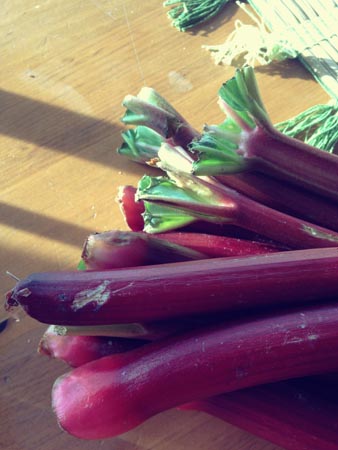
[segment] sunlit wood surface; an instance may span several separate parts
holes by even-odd
[[[4,294],[15,282],[4,273],[8,270],[21,279],[31,272],[76,268],[83,241],[89,232],[126,227],[115,200],[118,185],[135,184],[146,169],[115,154],[123,127],[119,119],[123,114],[121,102],[126,93],[136,94],[143,85],[154,87],[165,97],[199,130],[206,123],[218,123],[224,117],[216,105],[217,91],[221,84],[233,75],[234,69],[213,65],[209,54],[200,46],[221,43],[232,29],[236,17],[248,21],[234,4],[228,5],[216,19],[190,33],[181,33],[171,27],[161,0],[33,0],[3,0],[0,7],[1,75],[0,98],[0,237],[1,290]],[[275,446],[201,412],[186,412],[173,410],[157,416],[135,430],[112,440],[93,442],[80,441],[69,436],[59,429],[50,407],[50,389],[55,378],[67,370],[66,365],[37,355],[36,350],[39,339],[46,327],[26,317],[18,323],[12,322],[6,331],[0,334],[0,448],[6,450],[112,449],[121,450],[278,450]],[[257,70],[257,76],[265,103],[273,121],[283,120],[314,104],[327,101],[328,97],[295,60]]]

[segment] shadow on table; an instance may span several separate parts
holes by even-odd
[[[0,223],[15,230],[23,230],[29,233],[36,235],[38,240],[38,246],[42,245],[42,238],[78,247],[78,260],[74,262],[74,267],[68,268],[75,270],[77,264],[80,260],[82,248],[85,240],[89,234],[95,232],[95,230],[39,213],[34,212],[15,206],[10,205],[0,202]],[[34,271],[55,270],[62,270],[66,268],[59,267],[63,260],[58,245],[55,246],[55,251],[42,255],[36,250],[41,247],[36,247],[29,249],[18,242],[18,246],[12,246],[8,247],[4,238],[0,244],[0,285],[3,293],[13,285],[13,281],[10,277],[6,275],[6,271],[12,273],[17,277],[21,278],[34,269]],[[23,270],[27,273],[17,273]]]
[[[294,78],[306,80],[313,78],[313,77],[309,70],[302,64],[300,59],[288,59],[278,62],[273,62],[268,65],[255,67],[255,72],[265,73],[272,76],[278,75],[284,79],[294,79]],[[332,77],[332,83],[336,83],[338,89],[338,84],[336,77],[337,63],[327,58],[317,58],[315,62],[310,56],[305,60],[310,66],[315,67],[315,65],[326,75]]]
[[[126,159],[117,154],[115,150],[122,143],[121,132],[124,126],[86,115],[17,94],[5,91],[0,89],[0,133],[22,141],[34,144],[41,149],[46,148],[80,157],[107,166],[107,161],[115,167],[123,169],[126,165]],[[128,172],[137,172],[137,164],[128,164]]]
[[[43,236],[48,239],[59,241],[71,245],[82,245],[83,241],[89,234],[94,232],[94,230],[89,228],[84,227],[49,216],[40,213],[34,212],[15,206],[0,202],[0,223],[5,225],[14,229],[20,229],[39,236]]]

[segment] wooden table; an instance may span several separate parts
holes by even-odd
[[[234,69],[214,65],[202,45],[221,43],[232,29],[236,17],[248,21],[234,4],[228,5],[216,19],[190,33],[181,33],[171,27],[160,0],[139,1],[135,0],[4,0],[0,9],[1,28],[0,153],[0,181],[1,291],[6,292],[15,282],[5,274],[5,270],[23,278],[31,272],[76,268],[83,241],[89,232],[126,228],[115,200],[118,185],[134,184],[146,169],[117,155],[115,150],[121,142],[120,134],[124,127],[119,120],[123,113],[121,102],[126,93],[136,94],[143,85],[154,87],[165,97],[199,130],[205,122],[218,123],[224,118],[216,104],[217,92],[222,83],[233,75]],[[67,435],[58,428],[50,406],[50,391],[54,379],[68,368],[63,364],[37,355],[36,348],[45,326],[25,317],[18,323],[12,322],[6,331],[0,335],[0,448],[6,450],[110,449],[119,450],[248,450],[278,450],[275,446],[200,412],[169,411],[150,420],[135,430],[113,440],[90,442],[81,441]],[[265,103],[273,121],[285,119],[316,103],[328,101],[327,96],[296,60],[256,70]]]

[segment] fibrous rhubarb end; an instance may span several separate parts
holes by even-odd
[[[118,153],[136,162],[145,164],[146,163],[153,158],[157,157],[158,151],[164,139],[162,136],[150,128],[145,126],[140,125],[134,129],[130,129],[122,133],[123,143],[117,150]]]
[[[238,121],[238,117],[244,122],[249,129],[254,129],[257,123],[263,126],[272,126],[260,95],[253,67],[248,66],[236,70],[235,76],[222,85],[219,91],[219,96],[227,108],[229,113],[233,113],[232,118]]]

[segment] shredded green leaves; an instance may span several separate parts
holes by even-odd
[[[165,7],[170,6],[171,8],[167,14],[173,26],[183,32],[194,27],[199,24],[204,22],[215,16],[229,0],[187,0],[183,1],[175,0],[166,0],[163,4]]]
[[[313,106],[294,117],[275,125],[278,130],[287,135],[303,141],[308,144],[329,152],[334,152],[338,144],[338,102],[334,103],[328,104],[321,104]]]

